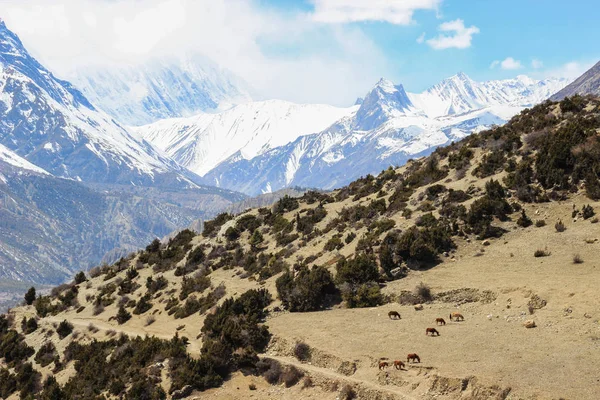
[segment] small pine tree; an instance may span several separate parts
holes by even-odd
[[[257,229],[255,229],[251,237],[249,242],[252,248],[255,249],[264,241],[264,238],[261,232]]]
[[[82,270],[75,275],[74,280],[75,284],[80,284],[87,281],[87,279],[85,274]]]
[[[124,306],[120,306],[118,312],[116,316],[116,319],[119,324],[122,324],[126,322],[131,318],[131,314],[126,310],[125,310]]]
[[[67,336],[72,333],[73,329],[73,325],[66,320],[62,320],[64,321],[60,322],[56,330],[57,333],[61,340]]]
[[[33,304],[36,298],[36,291],[34,287],[31,287],[26,293],[24,297],[26,304],[29,305]]]
[[[523,208],[521,211],[521,215],[518,219],[516,224],[524,228],[531,226],[533,223],[531,219],[527,216],[525,211]]]

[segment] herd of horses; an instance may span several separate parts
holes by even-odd
[[[396,360],[392,362],[384,361],[379,361],[379,370],[382,370],[393,365],[394,369],[401,370],[405,368],[405,363],[400,360]],[[452,312],[449,316],[450,321],[464,321],[464,316],[457,312]],[[407,363],[413,362],[413,363],[417,362],[420,363],[420,357],[415,353],[410,353],[407,357]],[[426,336],[441,336],[438,330],[432,327],[428,327],[426,330]],[[387,316],[391,319],[401,319],[401,315],[396,311],[389,311]],[[446,326],[446,321],[442,318],[435,318],[436,325],[441,326]]]

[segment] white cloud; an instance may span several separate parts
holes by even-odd
[[[437,50],[452,48],[462,49],[469,48],[471,45],[473,35],[480,32],[479,28],[475,26],[465,27],[463,20],[458,19],[456,20],[443,23],[437,28],[442,32],[450,32],[450,34],[440,34],[436,37],[426,41],[429,46]]]
[[[592,67],[597,61],[572,61],[559,66],[541,71],[536,74],[538,76],[542,78],[561,78],[576,79]]]
[[[280,98],[300,102],[321,102],[342,105],[352,103],[357,96],[364,94],[380,76],[395,73],[383,52],[357,26],[316,23],[310,14],[280,12],[260,7],[258,2],[247,0],[221,0],[201,1],[179,0],[55,0],[2,0],[2,15],[9,28],[17,33],[34,56],[60,76],[68,77],[71,69],[100,64],[136,64],[153,57],[173,57],[190,52],[199,52],[243,78],[267,98]],[[409,1],[413,6],[419,2]]]
[[[544,65],[542,61],[538,59],[532,59],[531,64],[532,68],[537,69],[539,69],[543,67]]]
[[[315,21],[327,23],[345,23],[365,21],[379,21],[399,25],[407,25],[413,22],[413,15],[416,10],[433,10],[437,11],[442,0],[312,0],[314,7],[314,12],[313,17]]]
[[[420,44],[424,42],[425,40],[425,35],[427,34],[423,33],[416,39],[416,42]]]
[[[507,58],[501,61],[497,60],[493,61],[490,66],[491,69],[495,68],[499,66],[504,70],[515,70],[523,68],[523,67],[522,63],[518,60],[516,60],[512,57],[507,57]]]

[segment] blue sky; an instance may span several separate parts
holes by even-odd
[[[409,90],[422,91],[435,82],[462,70],[475,80],[501,79],[513,77],[517,74],[526,74],[540,78],[556,75],[571,75],[576,74],[600,59],[600,47],[595,43],[600,36],[600,24],[597,19],[600,14],[600,3],[596,0],[574,0],[569,2],[554,0],[444,0],[431,9],[416,9],[409,24],[396,24],[388,21],[368,20],[344,23],[358,28],[381,49],[392,68],[392,80],[404,83]],[[445,22],[462,20],[466,27],[476,26],[478,33],[472,33],[471,45],[465,48],[452,47],[438,50],[427,44],[427,40],[439,35],[439,26]],[[301,0],[260,0],[261,6],[289,13],[312,13],[316,10],[315,1]],[[424,34],[424,41],[417,41]],[[509,57],[509,62],[501,63]]]
[[[202,53],[247,81],[264,98],[279,98],[297,102],[326,103],[344,106],[365,94],[382,76],[404,85],[408,91],[418,92],[462,70],[476,80],[502,79],[524,74],[536,78],[577,76],[600,59],[600,48],[596,42],[600,35],[600,25],[597,21],[600,6],[597,0],[573,0],[569,2],[552,0],[213,0],[0,0],[2,8],[0,15],[21,38],[33,54],[60,76],[68,78],[74,69],[101,64],[134,64],[158,57],[174,58],[188,52]]]

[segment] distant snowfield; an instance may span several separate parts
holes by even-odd
[[[235,155],[242,159],[249,160],[274,148],[283,146],[304,135],[320,132],[342,118],[353,115],[359,107],[340,108],[328,105],[309,104],[307,105],[278,100],[269,100],[243,104],[221,113],[213,114],[202,113],[193,117],[162,120],[150,125],[129,128],[134,132],[171,156],[179,163],[201,176],[207,173],[228,158]]]

